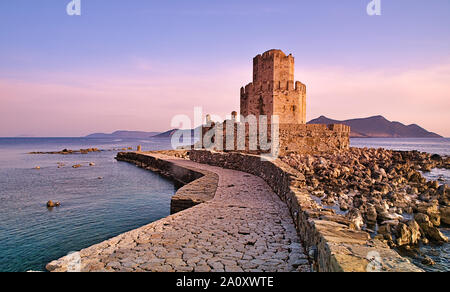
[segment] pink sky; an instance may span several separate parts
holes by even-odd
[[[251,81],[252,71],[251,57],[247,64],[225,66],[217,68],[188,66],[190,64],[170,65],[136,58],[131,61],[130,68],[107,72],[83,71],[67,73],[61,72],[32,72],[19,78],[0,79],[0,136],[32,135],[37,136],[82,136],[95,132],[110,132],[121,130],[163,131],[169,129],[172,117],[178,114],[192,115],[195,106],[202,106],[204,112],[224,116],[234,110],[239,110],[239,88]],[[450,59],[438,64],[391,70],[326,67],[303,67],[297,62],[295,79],[307,84],[307,120],[323,115],[335,119],[344,119],[382,115],[389,119],[407,124],[416,123],[428,130],[450,138],[450,97]]]

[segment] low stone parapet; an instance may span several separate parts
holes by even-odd
[[[305,186],[305,180],[302,174],[279,160],[271,161],[262,161],[260,156],[231,152],[214,152],[199,150],[192,150],[189,154],[191,161],[247,172],[263,178],[274,191],[288,206],[300,236],[303,240],[304,245],[314,257],[314,265],[316,270],[322,272],[353,272],[376,271],[404,272],[409,271],[416,272],[423,271],[402,257],[388,246],[380,241],[371,239],[368,233],[361,231],[353,230],[348,226],[335,221],[330,213],[320,207],[311,197]]]
[[[185,166],[181,167],[178,165],[167,160],[158,158],[158,154],[146,155],[145,153],[123,152],[117,155],[116,159],[120,161],[124,161],[136,164],[138,166],[155,172],[161,175],[177,182],[183,185],[171,199],[171,214],[173,214],[210,200],[213,198],[217,188],[218,180],[217,174],[204,170]],[[171,154],[183,157],[183,151],[178,151]]]
[[[180,152],[162,154],[158,153],[120,154],[118,158],[132,163],[143,162],[142,167],[149,165],[162,167],[163,172],[174,171],[180,180],[179,168],[216,174],[219,178],[214,198],[208,201],[136,229],[73,253],[47,264],[46,269],[52,272],[78,271],[83,272],[255,272],[310,272],[310,264],[290,215],[288,208],[260,177],[234,170],[197,163],[186,159],[180,159]],[[153,157],[150,161],[147,156]],[[203,179],[206,175],[195,181]]]

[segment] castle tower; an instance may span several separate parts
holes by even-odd
[[[256,56],[253,60],[253,82],[241,89],[240,105],[241,109],[241,115],[245,117],[252,114],[259,118],[259,115],[267,115],[269,119],[273,115],[278,115],[281,124],[306,124],[306,86],[298,81],[294,83],[294,58],[291,54],[287,56],[280,50],[270,50],[260,55]]]

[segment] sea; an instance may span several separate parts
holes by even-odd
[[[71,253],[168,216],[170,212],[170,200],[178,188],[173,182],[149,171],[144,170],[126,162],[119,162],[114,159],[117,153],[123,148],[142,146],[143,150],[162,150],[171,149],[171,142],[169,138],[125,139],[99,138],[0,138],[0,272],[45,271],[46,263]],[[351,139],[352,147],[369,147],[404,150],[416,150],[443,155],[450,155],[450,139]],[[436,264],[433,268],[423,267],[429,270],[448,271],[450,267],[449,249],[448,245],[441,246],[423,247],[427,254],[433,253]],[[97,148],[105,151],[67,155],[29,154],[29,152],[44,152],[74,149]],[[444,178],[448,185],[450,179],[450,174],[446,171],[433,170],[428,179]],[[50,200],[61,202],[61,207],[49,209],[45,203]],[[81,164],[81,168],[72,168],[77,164]]]
[[[350,140],[351,147],[383,148],[387,149],[407,151],[415,150],[445,156],[450,156],[450,138],[354,138]],[[450,244],[436,245],[432,243],[428,245],[421,245],[418,249],[419,253],[430,257],[436,264],[432,266],[426,265],[422,263],[422,257],[413,256],[409,253],[410,259],[413,263],[428,272],[450,272]],[[429,180],[438,180],[442,184],[450,185],[450,170],[440,169],[434,169],[430,172],[423,172],[423,176]],[[445,227],[441,227],[440,231],[450,239],[450,228]],[[406,256],[407,254],[402,254]]]

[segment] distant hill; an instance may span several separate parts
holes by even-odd
[[[86,136],[86,138],[122,138],[141,139],[145,139],[160,134],[160,132],[153,132],[133,131],[117,131],[110,134],[102,133],[96,133]]]
[[[307,124],[344,124],[351,127],[351,137],[369,138],[438,138],[443,137],[435,133],[430,132],[415,124],[409,125],[405,125],[399,122],[392,122],[381,116],[376,116],[365,118],[351,119],[342,121],[330,119],[324,116],[320,116],[320,117],[312,120]]]
[[[154,135],[153,138],[168,138],[173,136],[176,131],[178,131],[178,129],[173,129],[165,132]],[[191,130],[188,129],[184,130],[180,130],[182,131],[186,134],[192,136],[190,137],[194,136],[194,131],[193,129]]]

